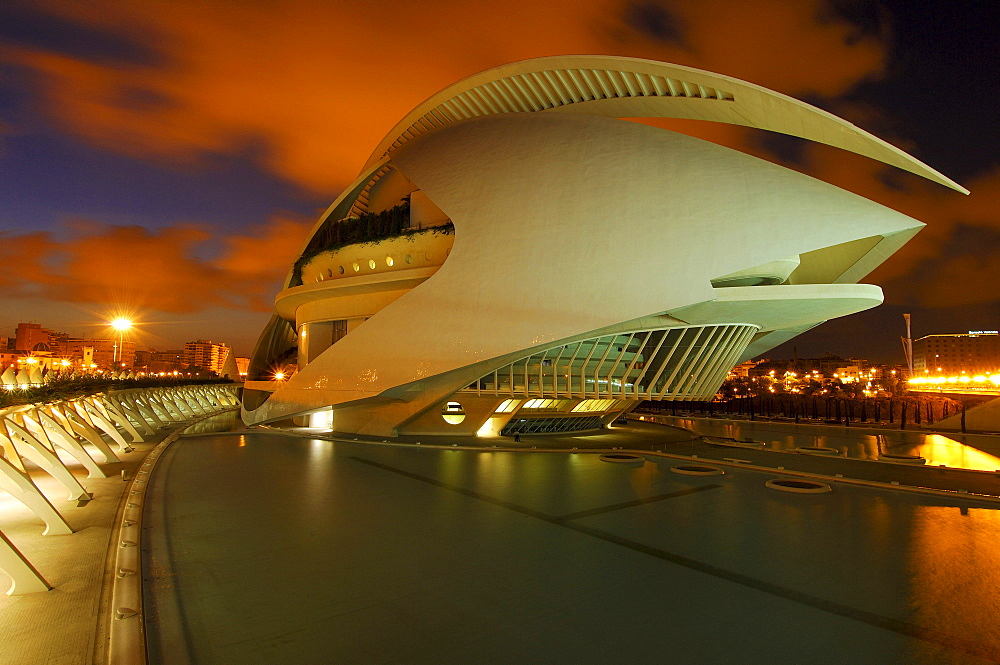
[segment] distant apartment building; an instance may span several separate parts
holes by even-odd
[[[221,376],[227,359],[232,350],[227,345],[206,340],[198,340],[186,343],[184,355],[184,363],[188,366],[192,366],[214,372]]]
[[[136,368],[153,374],[170,372],[183,370],[188,366],[185,362],[185,350],[183,349],[160,351],[155,350],[141,351],[137,351],[135,364]]]
[[[16,371],[18,368],[18,363],[26,357],[24,352],[6,348],[7,347],[0,347],[0,372],[4,371],[7,367],[13,367]]]
[[[947,334],[929,335],[913,341],[913,360],[915,373],[968,374],[991,374],[1000,372],[1000,334],[996,331],[971,331],[966,334]]]
[[[34,356],[41,360],[67,360],[71,362],[70,366],[95,365],[102,369],[111,369],[116,363],[122,367],[130,368],[135,365],[136,344],[128,340],[120,341],[116,339],[84,339],[44,328],[38,323],[22,323],[18,323],[14,338],[2,338],[8,340],[8,350],[18,352],[23,356]]]
[[[16,329],[13,349],[24,351],[47,351],[55,355],[59,355],[64,352],[63,346],[69,337],[66,333],[49,330],[41,327],[41,324],[33,323],[19,323]]]

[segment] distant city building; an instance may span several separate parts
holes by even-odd
[[[58,332],[42,328],[40,323],[19,323],[16,330],[13,349],[30,352],[37,351],[48,351],[58,356],[63,351],[63,346],[69,337],[66,333]]]
[[[232,350],[225,343],[216,343],[206,340],[196,340],[185,344],[184,361],[185,365],[199,368],[217,373],[221,376],[228,356]]]
[[[914,340],[913,347],[914,359],[914,371],[918,374],[928,373],[957,374],[964,372],[968,374],[993,373],[1000,371],[1000,334],[996,331],[971,331],[966,334],[942,334],[930,335]]]
[[[26,352],[0,347],[0,372],[13,365],[16,371],[19,361],[26,357]]]
[[[185,357],[185,349],[180,349],[160,351],[150,349],[147,351],[137,351],[136,356],[135,367],[152,374],[165,373],[176,371],[180,371],[186,368]]]
[[[152,359],[153,355],[156,351],[148,350],[137,350],[135,354],[135,368],[147,368]]]
[[[59,355],[67,358],[75,364],[82,362],[86,365],[96,364],[100,369],[111,369],[116,362],[124,368],[131,368],[135,366],[136,346],[134,342],[126,340],[121,343],[121,348],[116,350],[119,343],[117,339],[82,339],[70,338],[65,341],[65,345],[61,350]]]
[[[236,357],[235,360],[239,376],[243,378],[247,376],[249,367],[250,359],[246,357]]]
[[[123,341],[119,350],[119,339],[86,339],[71,337],[67,333],[50,330],[37,323],[29,323],[21,322],[17,326],[14,338],[0,338],[0,349],[15,350],[23,357],[36,357],[47,366],[52,365],[90,368],[92,364],[102,369],[110,369],[117,362],[123,367],[135,367],[136,343],[127,340]],[[9,362],[5,355],[4,362]],[[69,361],[69,365],[61,361]],[[6,345],[1,342],[7,340]]]
[[[751,370],[752,370],[760,364],[770,362],[766,359],[759,360],[748,360],[733,367],[730,371],[730,377],[734,377],[747,378]]]

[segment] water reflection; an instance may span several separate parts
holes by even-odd
[[[922,506],[917,509],[913,517],[910,568],[911,579],[910,604],[914,609],[916,624],[929,626],[970,646],[975,652],[1000,656],[1000,636],[995,631],[985,630],[984,623],[992,622],[1000,609],[1000,571],[995,564],[1000,558],[1000,512],[990,509],[969,508],[961,512],[953,507]],[[921,662],[947,662],[947,650],[937,645],[917,642],[911,646],[919,652],[913,660]]]
[[[182,434],[185,435],[213,433],[231,431],[236,427],[239,415],[238,411],[233,410],[228,412],[209,417],[191,425],[184,429]]]
[[[927,459],[927,464],[992,471],[1000,468],[1000,437],[985,435],[940,434],[911,431],[888,430],[874,433],[868,428],[851,429],[841,426],[800,425],[781,423],[755,422],[663,416],[658,419],[705,435],[737,439],[749,438],[764,442],[767,448],[775,450],[790,450],[797,447],[821,446],[836,449],[845,457],[875,460],[881,451],[895,454],[918,455]]]

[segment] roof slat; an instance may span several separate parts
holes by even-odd
[[[523,83],[528,87],[539,102],[542,109],[552,108],[555,104],[554,100],[544,89],[534,74],[529,73],[521,76]]]
[[[468,109],[472,116],[488,115],[489,111],[479,105],[479,104],[468,91],[464,91],[455,97],[456,99]]]
[[[547,108],[542,98],[529,81],[525,75],[521,74],[510,78],[510,80],[516,84],[524,96],[532,105],[535,111],[539,111]]]
[[[612,87],[610,87],[601,75],[600,71],[591,69],[590,73],[596,83],[600,88],[603,94],[604,98],[613,98],[615,95]]]
[[[500,106],[487,91],[487,90],[484,86],[480,86],[470,91],[473,97],[479,101],[481,105],[487,107],[489,113],[503,113],[504,111],[501,104]]]
[[[641,96],[655,96],[655,91],[647,75],[640,73],[635,73],[634,76],[641,92]]]
[[[604,94],[601,89],[591,78],[587,70],[577,69],[567,70],[576,82],[577,80],[581,86],[585,88],[590,98],[595,100],[603,98]]]
[[[623,86],[622,82],[618,81],[612,74],[611,70],[601,70],[601,72],[613,91],[612,97],[619,98],[627,97],[627,89]]]
[[[466,119],[472,116],[458,103],[457,98],[453,98],[443,103],[450,113],[454,116],[456,120]]]
[[[539,110],[536,104],[522,84],[514,78],[504,78],[499,80],[500,83],[521,106],[527,111],[535,111]]]
[[[634,97],[638,96],[633,83],[629,81],[629,80],[625,73],[620,71],[613,71],[610,73],[621,81],[624,92],[625,92],[624,97]]]
[[[560,83],[569,93],[572,103],[591,100],[585,87],[573,78],[569,70],[554,70],[554,74],[558,79]]]
[[[537,87],[544,97],[546,101],[546,108],[553,108],[562,105],[559,95],[553,88],[552,84],[545,78],[544,73],[533,72],[528,75],[534,80]]]
[[[498,85],[496,81],[492,81],[487,85],[483,86],[485,91],[494,101],[498,107],[502,109],[502,112],[515,112],[521,110],[512,101],[501,86]]]

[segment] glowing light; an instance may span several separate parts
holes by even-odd
[[[110,324],[116,331],[123,332],[128,330],[133,327],[133,323],[129,319],[123,318],[117,318],[112,320]]]
[[[466,415],[462,406],[460,403],[449,401],[446,405],[442,412],[442,418],[448,423],[454,425],[462,423],[465,419]]]
[[[277,380],[284,380],[286,376],[284,372],[278,372],[274,373],[274,379]]]

